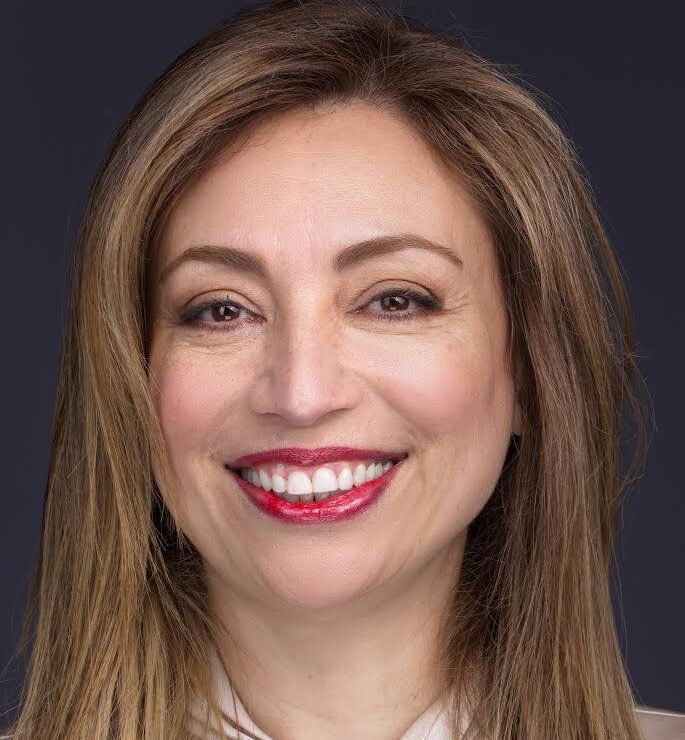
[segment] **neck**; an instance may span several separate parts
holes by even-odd
[[[317,610],[298,610],[290,605],[267,603],[236,592],[213,572],[208,574],[211,611],[227,632],[216,645],[231,682],[256,725],[269,736],[281,740],[340,740],[355,737],[377,740],[400,737],[418,717],[443,694],[444,671],[439,661],[443,621],[458,579],[466,533],[461,534],[450,546],[412,572],[395,575],[380,587],[346,603]]]

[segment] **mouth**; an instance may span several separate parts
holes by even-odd
[[[269,474],[261,467],[259,477],[254,468],[245,467],[241,468],[226,467],[250,502],[266,515],[290,524],[317,524],[338,522],[357,516],[377,502],[393,480],[407,455],[401,452],[395,458],[377,459],[366,470],[367,479],[362,479],[362,463],[355,467],[355,478],[350,479],[351,467],[345,466],[337,479],[343,485],[335,490],[325,491],[326,486],[317,486],[317,476],[321,471],[314,471],[314,491],[307,487],[305,472],[298,477],[299,471],[287,478],[291,489],[279,491],[267,490],[270,486]],[[337,463],[325,468],[323,475],[330,475],[332,469],[345,464]],[[278,482],[276,488],[283,488],[282,480],[276,472],[271,480]],[[304,493],[293,493],[303,481],[305,486]],[[277,471],[283,469],[276,466]]]

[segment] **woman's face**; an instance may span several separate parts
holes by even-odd
[[[162,234],[153,270],[153,325],[149,362],[156,402],[175,477],[175,488],[162,494],[177,505],[179,523],[199,551],[211,576],[233,592],[279,608],[336,606],[416,575],[441,556],[463,546],[467,527],[488,500],[499,477],[512,433],[518,433],[519,417],[508,359],[508,320],[499,287],[493,241],[462,189],[409,126],[379,109],[356,104],[332,113],[291,112],[263,126],[248,146],[201,177],[175,206]],[[291,446],[307,447],[343,446],[408,453],[379,500],[352,518],[306,525],[287,523],[258,509],[225,466],[244,454]],[[461,262],[417,246],[374,256],[336,271],[333,261],[344,247],[375,237],[408,233],[447,247]],[[258,256],[267,268],[264,277],[216,261],[184,260],[159,280],[165,268],[189,248],[203,245],[243,248]],[[439,308],[426,313],[415,299],[377,299],[378,294],[406,289],[436,300]],[[184,323],[181,317],[209,299],[221,299],[230,305],[196,312],[194,322]]]

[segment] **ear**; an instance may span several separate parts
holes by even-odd
[[[522,432],[522,417],[520,405],[519,401],[516,395],[514,403],[514,411],[512,425],[512,434],[517,436],[521,436]]]
[[[514,352],[514,404],[512,424],[512,435],[521,436],[522,432],[522,413],[519,395],[519,390],[522,386],[523,374],[522,367],[518,353]]]

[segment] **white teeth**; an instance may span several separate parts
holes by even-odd
[[[269,475],[266,471],[260,470],[258,474],[261,487],[268,491],[270,491],[272,487],[272,483]]]
[[[301,471],[293,471],[288,475],[287,486],[287,492],[290,494],[294,494],[299,495],[312,493],[312,483],[308,475]]]
[[[273,474],[271,477],[272,481],[273,491],[276,493],[286,493],[287,484],[285,478],[277,474]]]
[[[312,486],[314,494],[335,491],[338,487],[338,482],[337,477],[332,469],[327,467],[321,467],[316,470],[312,478]]]
[[[367,471],[366,467],[362,462],[356,466],[353,477],[353,481],[355,486],[359,486],[366,482],[367,478]]]
[[[350,490],[353,486],[353,479],[352,474],[349,467],[346,465],[338,476],[338,485],[341,490]]]
[[[384,462],[374,461],[367,466],[362,463],[357,464],[353,472],[349,465],[345,465],[337,476],[331,468],[325,466],[316,469],[311,479],[305,471],[292,471],[286,479],[277,473],[270,474],[261,469],[241,468],[240,475],[245,479],[267,491],[272,491],[289,502],[322,501],[333,495],[349,490],[354,486],[359,486],[384,474],[394,463],[390,460]]]

